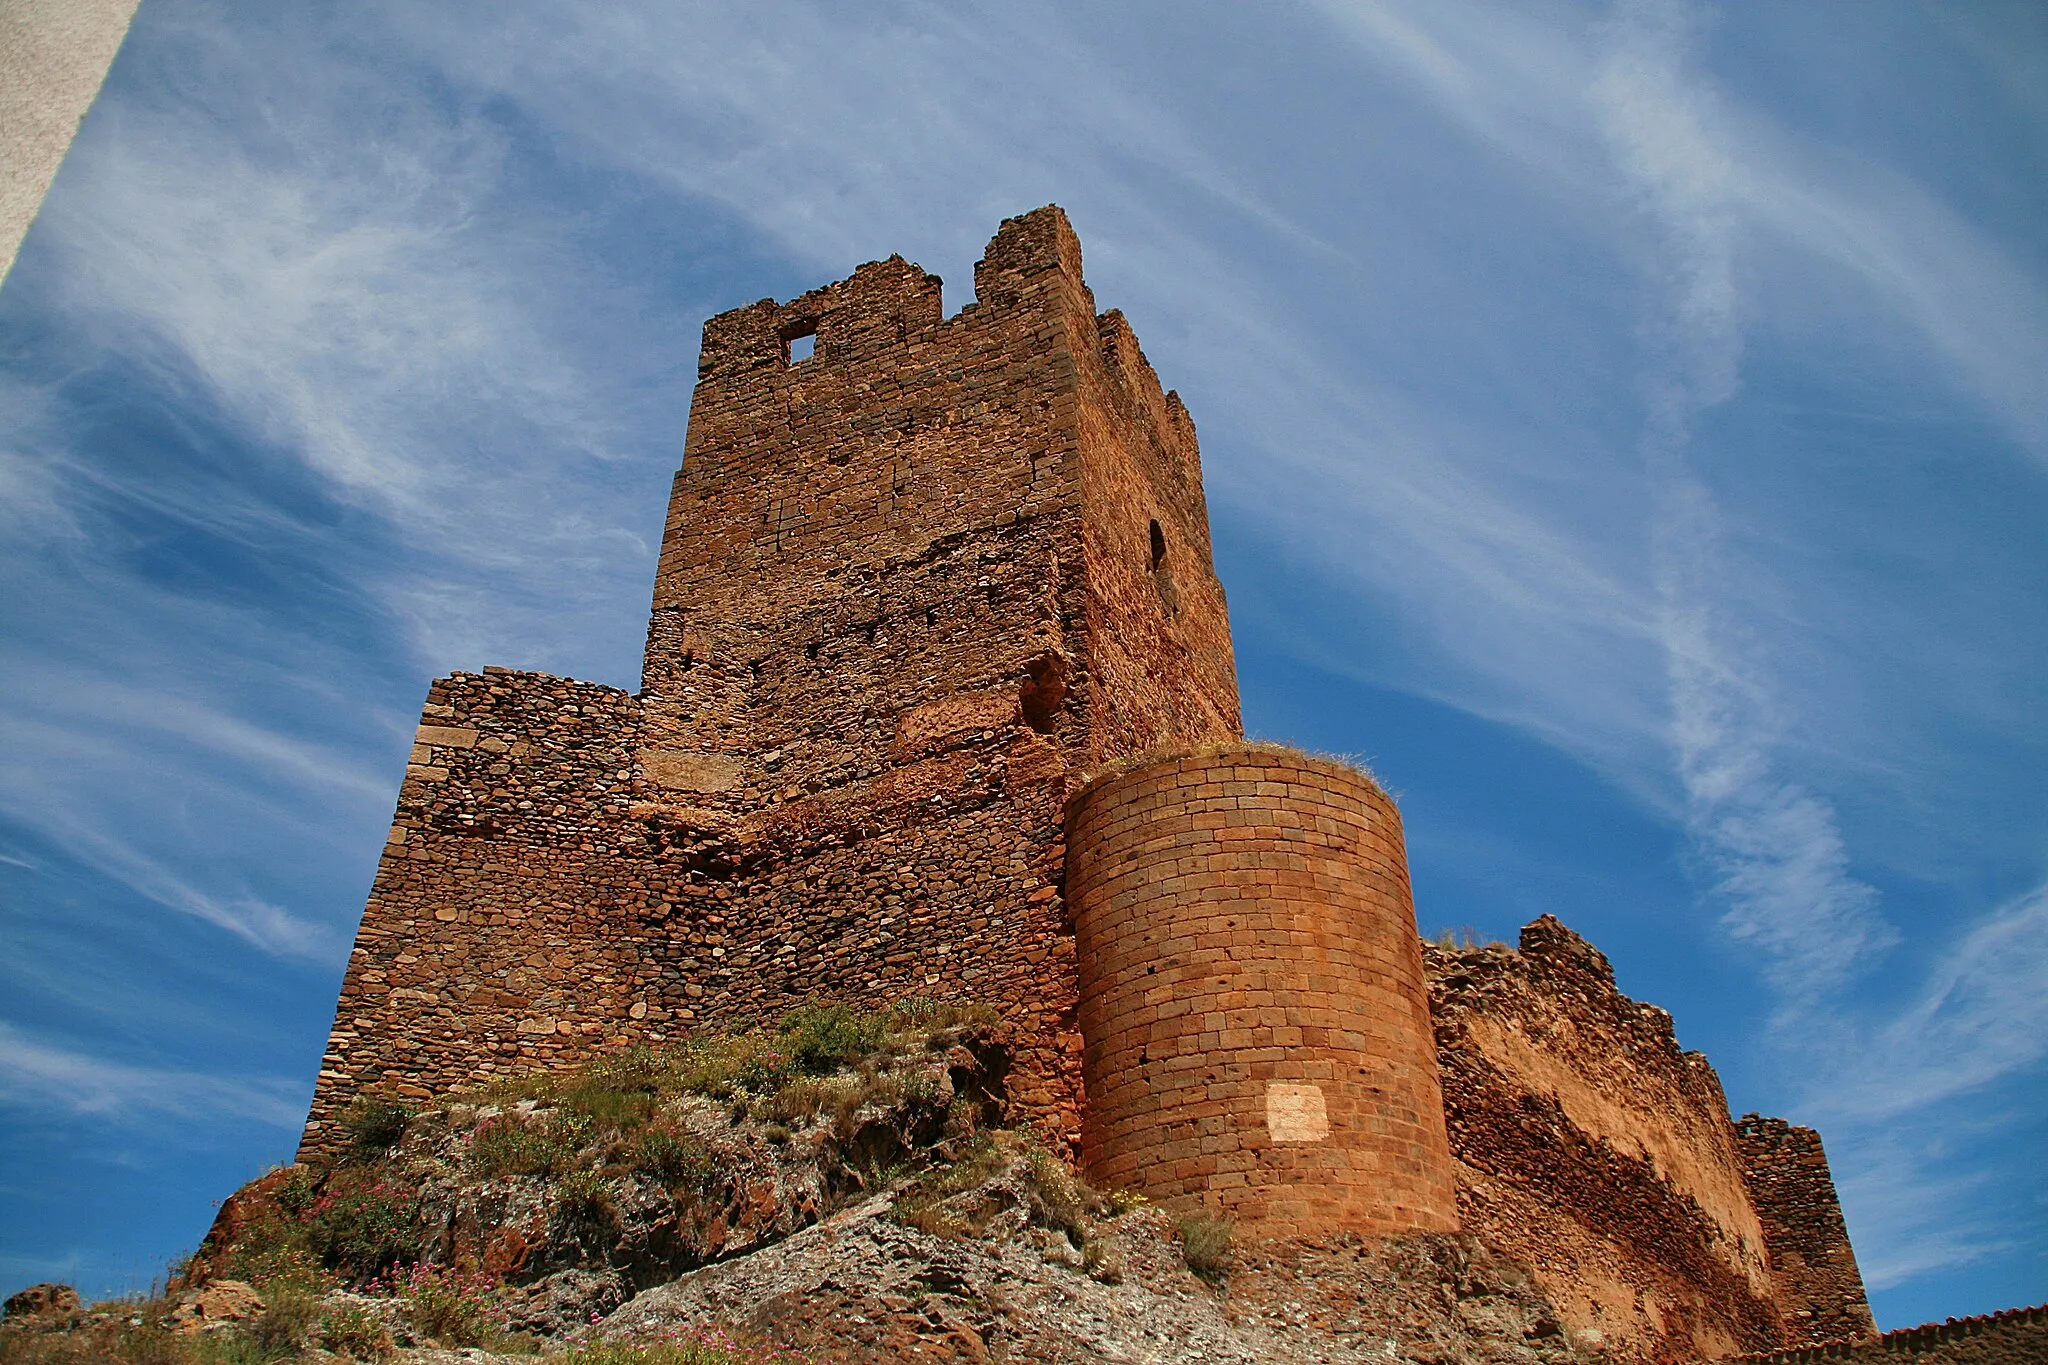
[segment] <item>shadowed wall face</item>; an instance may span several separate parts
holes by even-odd
[[[1132,1188],[1164,1201],[1209,1205],[1256,1237],[1455,1230],[1456,1200],[1399,819],[1391,802],[1363,776],[1342,765],[1249,746],[1141,765],[1088,787],[1069,809],[1069,900],[1077,926],[1087,1093],[1082,1151],[1090,1179],[1105,1188]]]
[[[1875,1336],[1875,1327],[1819,1134],[1815,1130],[1751,1113],[1736,1122],[1736,1132],[1744,1173],[1769,1249],[1788,1346],[1806,1346]]]
[[[81,123],[94,102],[138,8],[138,0],[9,0],[0,7],[0,282],[4,282]]]

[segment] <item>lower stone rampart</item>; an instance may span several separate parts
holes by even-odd
[[[1678,1049],[1669,1014],[1620,994],[1604,956],[1548,915],[1524,928],[1520,949],[1427,947],[1440,1068],[1464,1225],[1527,1266],[1576,1336],[1624,1360],[1675,1361],[1768,1349],[1783,1342],[1763,1231],[1750,1201],[1723,1092],[1705,1058]]]
[[[508,1074],[563,1065],[605,1050],[770,1019],[808,998],[882,1004],[918,997],[984,1000],[1006,1011],[1017,1056],[1009,1099],[1054,1139],[1078,1135],[1078,1052],[1072,943],[1059,908],[1065,764],[1022,720],[991,717],[914,761],[837,790],[795,791],[741,820],[681,808],[641,770],[637,699],[610,687],[492,669],[434,683],[380,868],[352,953],[300,1154],[311,1160],[340,1150],[339,1114],[361,1093],[420,1098]]]
[[[1818,1344],[1876,1336],[1875,1326],[1819,1134],[1813,1130],[1751,1113],[1736,1122],[1736,1131],[1747,1183],[1766,1236],[1788,1345]]]
[[[1070,802],[1067,900],[1076,927],[1086,1092],[1081,1154],[1094,1182],[1228,1215],[1248,1237],[1455,1231],[1457,1212],[1399,817],[1390,799],[1356,769],[1273,747],[1222,746],[1159,760],[1095,781]]]
[[[1879,1337],[1838,1341],[1737,1357],[1743,1365],[1819,1365],[1823,1362],[1843,1362],[1847,1365],[2037,1365],[2048,1360],[2048,1304],[1894,1330]]]

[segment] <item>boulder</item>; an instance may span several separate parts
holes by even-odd
[[[261,1315],[265,1306],[262,1296],[254,1287],[245,1282],[233,1280],[215,1280],[200,1288],[182,1293],[166,1319],[166,1324],[180,1334],[191,1335],[233,1323],[250,1321]]]
[[[37,1325],[54,1325],[77,1320],[83,1310],[80,1296],[72,1286],[56,1283],[38,1283],[5,1299],[4,1318],[10,1322],[33,1322]]]

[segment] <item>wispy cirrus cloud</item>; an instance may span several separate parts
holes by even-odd
[[[1705,411],[1733,397],[1740,386],[1743,302],[1735,274],[1741,224],[1738,162],[1713,130],[1718,118],[1714,94],[1684,67],[1695,14],[1676,0],[1630,0],[1609,28],[1609,50],[1588,93],[1621,169],[1654,233],[1656,246],[1645,253],[1654,302],[1645,327],[1655,359],[1646,376],[1648,423],[1641,442],[1655,492],[1654,569],[1661,603],[1659,633],[1669,675],[1675,767],[1686,792],[1688,825],[1713,869],[1728,931],[1765,952],[1780,991],[1805,1000],[1825,994],[1897,937],[1878,912],[1874,891],[1853,877],[1834,811],[1825,799],[1782,776],[1772,753],[1785,720],[1771,682],[1720,604],[1720,511],[1687,460],[1693,426]]]
[[[303,1125],[309,1087],[299,1082],[269,1077],[226,1077],[193,1071],[118,1063],[39,1040],[18,1027],[0,1021],[0,1103],[126,1120],[161,1118],[247,1121],[287,1130]]]
[[[1814,1085],[1810,1100],[1819,1114],[1857,1123],[1878,1124],[1970,1094],[2003,1077],[2039,1068],[2048,1050],[2048,922],[2048,885],[2042,885],[1984,915],[1937,958],[1907,1008],[1874,1027],[1848,1068]]]

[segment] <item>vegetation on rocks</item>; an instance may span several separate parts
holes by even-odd
[[[497,1081],[426,1108],[369,1095],[345,1115],[351,1145],[333,1166],[275,1169],[231,1196],[201,1250],[176,1270],[169,1295],[97,1306],[77,1330],[0,1332],[0,1351],[8,1362],[132,1361],[152,1365],[227,1365],[292,1358],[312,1349],[363,1362],[430,1347],[528,1354],[575,1336],[575,1359],[598,1365],[714,1365],[771,1358],[717,1333],[667,1333],[655,1342],[601,1344],[587,1332],[590,1321],[637,1291],[713,1259],[773,1241],[890,1182],[943,1167],[1000,1119],[1004,1057],[993,1012],[979,1006],[913,1002],[880,1012],[811,1004],[762,1029],[705,1035],[667,1048],[635,1048],[574,1069]],[[215,1321],[186,1309],[214,1285],[245,1287],[252,1308]]]
[[[417,1108],[371,1097],[349,1112],[350,1148],[333,1166],[277,1169],[234,1194],[166,1294],[82,1308],[54,1287],[37,1299],[46,1316],[0,1326],[0,1361],[10,1365],[256,1365],[283,1360],[431,1365],[490,1360],[538,1365],[821,1365],[914,1358],[1307,1362],[1380,1360],[1396,1333],[1446,1365],[1545,1365],[1575,1359],[1532,1289],[1502,1277],[1453,1241],[1394,1260],[1359,1243],[1286,1264],[1232,1245],[1228,1222],[1153,1208],[1139,1195],[1091,1190],[1040,1135],[1003,1126],[1004,1034],[985,1009],[917,1004],[870,1014],[816,1004],[760,1029],[621,1053],[572,1070],[505,1080]],[[1300,1325],[1312,1300],[1317,1322],[1358,1319],[1339,1336]],[[1428,1278],[1419,1298],[1400,1282]]]

